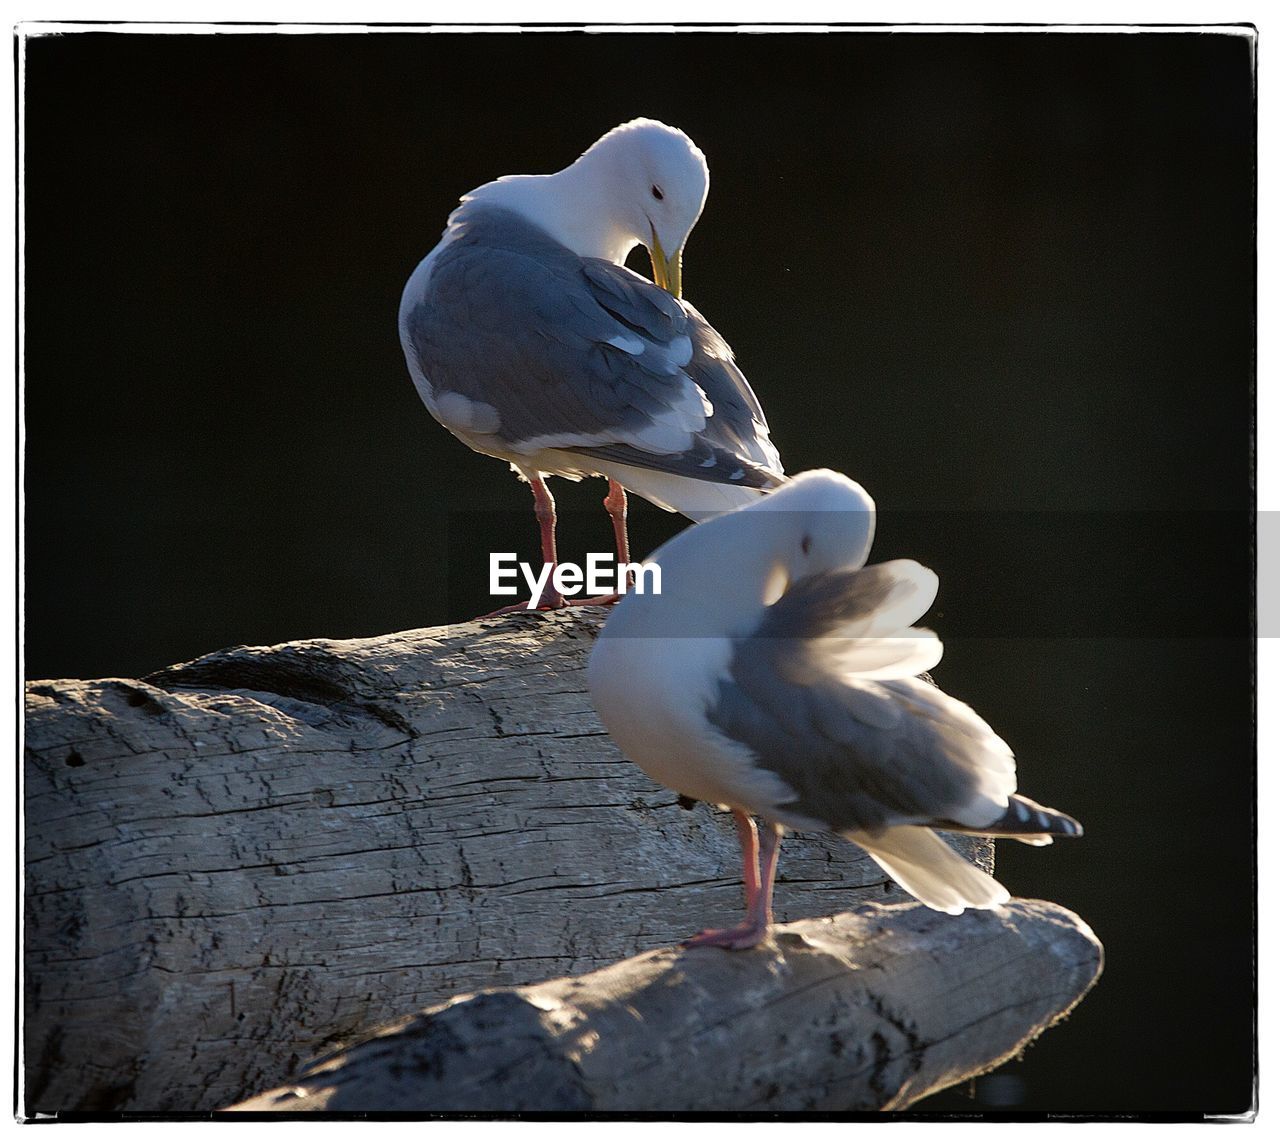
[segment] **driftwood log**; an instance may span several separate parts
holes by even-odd
[[[306,1061],[345,1046],[371,1027],[465,993],[587,973],[740,915],[738,846],[728,818],[702,805],[686,810],[621,757],[590,708],[581,669],[602,613],[570,610],[348,641],[314,640],[267,648],[232,648],[137,680],[55,681],[28,684],[25,746],[24,1059],[26,1111],[112,1110],[199,1111],[231,1104],[291,1078]],[[904,899],[859,849],[831,836],[799,834],[785,843],[776,906],[782,920],[833,914],[866,902]],[[991,843],[961,838],[956,844],[990,867]]]
[[[631,1112],[890,1111],[991,1068],[1011,1056],[1084,994],[1099,972],[1101,949],[1086,927],[1069,911],[1041,902],[1019,901],[994,912],[948,917],[918,905],[872,906],[824,920],[780,926],[766,944],[750,952],[667,949],[645,953],[596,972],[524,988],[467,995],[399,1022],[312,1066],[294,1082],[234,1107],[243,1112],[362,1111],[627,1111]]]

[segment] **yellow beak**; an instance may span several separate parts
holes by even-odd
[[[651,242],[649,246],[654,282],[677,298],[681,298],[682,284],[682,248],[676,250],[669,258],[665,253],[654,229],[651,224]]]

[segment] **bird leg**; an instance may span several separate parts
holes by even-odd
[[[557,565],[556,530],[556,513],[554,500],[540,473],[525,473],[533,492],[535,515],[539,524],[541,548],[544,567],[549,563],[554,571]],[[553,581],[549,578],[540,595],[537,603],[532,606],[528,600],[484,614],[482,618],[497,617],[508,613],[529,609],[554,609],[566,605],[566,599],[554,588]]]
[[[554,571],[557,566],[556,531],[556,513],[554,500],[541,475],[535,473],[530,480],[534,498],[536,518],[539,524],[541,546],[544,568],[548,563]],[[541,594],[536,608],[555,608],[566,604],[563,596],[555,590],[549,579]]]
[[[611,518],[614,534],[616,559],[619,564],[629,563],[629,546],[626,521],[627,515],[627,495],[625,489],[615,481],[610,478],[608,492],[602,504]],[[612,605],[619,601],[621,596],[618,592],[591,598],[574,599],[568,600],[568,605]],[[634,572],[627,571],[627,586],[634,585]]]
[[[610,479],[608,492],[602,504],[611,518],[615,542],[615,553],[618,564],[629,564],[629,544],[627,532],[627,494],[624,488],[614,480]],[[570,599],[561,603],[574,606],[589,605],[612,605],[619,601],[621,596],[618,592],[595,597]],[[627,586],[634,585],[635,577],[633,571],[627,571]]]
[[[611,518],[614,533],[616,557],[619,564],[628,564],[630,560],[627,527],[627,515],[628,503],[626,490],[614,480],[610,478],[608,492],[602,504]],[[634,582],[634,576],[628,572],[628,586]]]
[[[535,514],[539,523],[541,546],[544,565],[550,563],[553,569],[557,566],[556,527],[556,513],[554,500],[541,475],[536,473],[526,474],[534,496]],[[626,523],[627,511],[627,494],[622,486],[611,479],[603,504],[612,521],[618,564],[629,563],[629,546]],[[559,608],[568,605],[612,605],[620,599],[618,592],[597,597],[566,600],[554,587],[550,578],[532,609],[546,610]],[[483,619],[531,609],[528,600],[481,615]],[[634,574],[627,572],[628,585],[634,584]]]
[[[772,893],[781,840],[785,831],[782,826],[764,822],[758,840],[756,826],[750,816],[738,810],[733,810],[743,857],[743,872],[746,901],[746,916],[739,925],[729,929],[704,931],[684,942],[685,947],[717,947],[733,949],[743,949],[755,946],[765,938],[772,923]]]

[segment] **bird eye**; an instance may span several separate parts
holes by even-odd
[[[664,200],[664,194],[661,188],[654,184],[651,188],[651,193],[654,199],[660,201]]]
[[[812,543],[812,539],[810,535],[806,534],[801,541],[801,546],[802,552],[806,555],[808,555],[810,551]]]

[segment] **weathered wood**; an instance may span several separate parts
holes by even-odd
[[[582,667],[602,611],[569,610],[349,641],[318,640],[219,652],[140,680],[38,682],[28,685],[25,769],[25,1061],[28,1110],[207,1110],[253,1095],[360,1031],[463,992],[585,972],[741,916],[737,841],[728,818],[702,805],[689,812],[622,758],[600,727],[585,691]],[[801,834],[785,843],[776,904],[781,919],[832,914],[872,899],[901,897],[859,849],[832,836]],[[961,838],[957,845],[990,866],[990,843]]]
[[[858,912],[783,926],[763,946],[747,953],[664,948],[579,977],[465,996],[394,1024],[310,1067],[292,1083],[236,1106],[235,1111],[716,1111],[899,1110],[927,1094],[991,1068],[1014,1054],[1079,1001],[1100,972],[1102,951],[1094,936],[1074,914],[1043,902],[1019,901],[999,910],[948,917],[920,906],[864,907]]]

